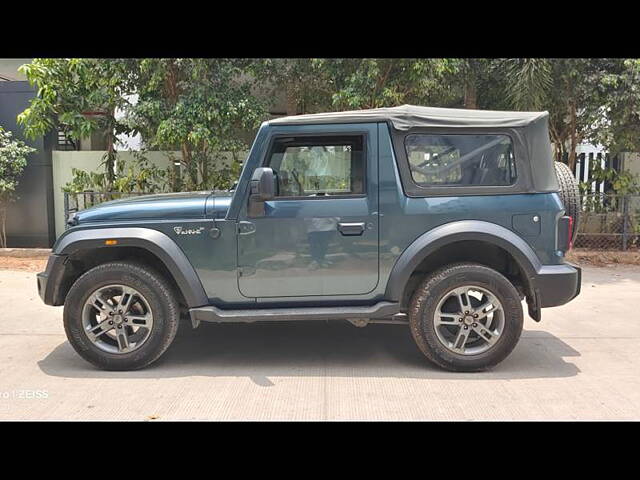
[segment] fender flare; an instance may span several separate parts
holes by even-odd
[[[425,233],[412,242],[403,252],[395,263],[388,280],[385,294],[385,298],[390,301],[402,302],[404,290],[411,275],[417,266],[426,258],[438,249],[454,242],[466,240],[480,240],[498,246],[510,253],[524,272],[530,284],[542,265],[536,254],[527,242],[513,232],[499,225],[489,222],[470,220],[464,220],[444,224]]]
[[[148,228],[132,227],[117,228],[91,229],[75,231],[71,230],[59,239],[54,248],[52,253],[59,255],[71,255],[82,250],[105,247],[104,241],[108,239],[115,239],[119,242],[116,246],[105,248],[117,248],[130,246],[143,248],[158,257],[172,275],[182,293],[189,308],[201,307],[209,304],[208,298],[195,270],[182,250],[172,239],[162,232]]]

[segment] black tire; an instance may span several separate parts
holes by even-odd
[[[560,188],[559,194],[565,209],[565,214],[573,218],[572,236],[575,240],[580,218],[580,196],[578,184],[573,174],[567,165],[561,162],[554,162],[556,175],[557,176]]]
[[[416,344],[429,361],[447,370],[468,372],[485,370],[504,360],[513,350],[519,340],[523,326],[523,315],[520,297],[515,287],[500,273],[483,265],[468,263],[448,265],[428,276],[420,285],[413,294],[408,313],[411,331]],[[504,325],[502,333],[495,344],[487,351],[474,355],[464,355],[453,352],[444,346],[438,338],[435,330],[434,317],[438,302],[451,290],[465,285],[475,285],[489,291],[498,298],[504,309]]]
[[[144,265],[121,261],[117,261],[96,266],[79,277],[72,286],[66,298],[63,315],[65,331],[69,342],[81,357],[103,370],[133,370],[145,367],[157,360],[167,349],[172,342],[178,329],[179,319],[179,311],[178,304],[172,291],[167,282],[160,274]],[[82,310],[90,294],[99,288],[111,284],[119,284],[134,288],[144,296],[153,313],[153,325],[146,341],[138,348],[128,353],[110,353],[100,349],[87,337],[82,322]]]

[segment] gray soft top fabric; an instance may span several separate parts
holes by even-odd
[[[403,105],[397,107],[337,112],[331,112],[283,117],[271,120],[267,123],[275,125],[314,124],[327,123],[357,123],[366,122],[389,121],[396,130],[405,131],[413,127],[522,127],[530,125],[543,118],[548,117],[548,112],[526,112],[439,108],[408,105]]]

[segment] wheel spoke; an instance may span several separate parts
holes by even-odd
[[[136,293],[135,290],[131,289],[127,287],[123,287],[122,295],[121,295],[118,303],[117,310],[123,314],[127,313],[132,303],[132,301]]]
[[[461,325],[453,345],[453,350],[457,351],[464,354],[465,347],[470,331],[467,327],[466,329]]]
[[[114,328],[113,324],[109,324],[110,320],[108,319],[99,323],[95,326],[91,328],[87,331],[87,335],[94,341],[99,337],[108,331]]]
[[[484,326],[478,323],[476,327],[472,327],[475,332],[485,341],[490,345],[494,345],[497,340],[499,335],[489,330]]]
[[[128,335],[126,331],[128,329],[124,328],[122,328],[117,330],[117,336],[118,348],[120,352],[126,352],[129,348],[129,342]]]
[[[495,300],[491,298],[485,303],[479,307],[475,309],[475,313],[479,316],[475,318],[478,320],[482,319],[486,317],[497,310],[496,304]]]
[[[128,325],[132,327],[137,327],[150,328],[151,324],[152,317],[151,313],[140,315],[127,315],[126,317],[128,321]]]
[[[96,293],[90,299],[90,304],[100,312],[102,313],[107,312],[112,312],[114,309],[102,295],[100,291]]]
[[[460,315],[456,313],[436,312],[436,325],[456,325],[459,323],[457,319]]]
[[[461,313],[463,313],[467,310],[469,310],[469,308],[467,290],[463,288],[461,292],[459,288],[458,290],[455,291],[456,298],[457,297],[460,308]]]

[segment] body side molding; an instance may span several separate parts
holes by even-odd
[[[119,245],[107,248],[116,248],[129,246],[144,248],[158,257],[172,274],[187,303],[190,308],[208,305],[208,298],[197,274],[185,254],[173,240],[162,232],[148,228],[132,227],[115,228],[93,229],[70,231],[57,241],[52,253],[60,255],[70,255],[78,251],[93,248],[105,247],[104,240],[109,239],[117,239]]]
[[[490,222],[470,220],[463,220],[445,224],[435,228],[420,236],[407,247],[397,260],[388,279],[385,295],[386,300],[396,302],[402,301],[404,289],[413,271],[424,259],[439,248],[457,241],[470,240],[479,240],[494,244],[512,254],[530,281],[542,267],[541,263],[534,251],[524,240],[513,232],[499,225]]]

